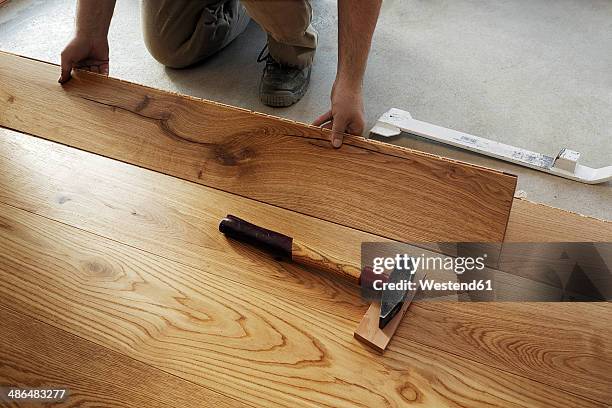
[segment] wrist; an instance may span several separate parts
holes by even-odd
[[[97,28],[77,28],[75,34],[75,38],[92,41],[96,41],[107,40],[108,30]]]
[[[349,81],[336,80],[332,89],[332,93],[331,97],[332,101],[332,104],[339,103],[345,103],[351,101],[353,101],[349,103],[360,103],[363,99],[362,88],[361,83],[356,83]]]
[[[349,75],[338,73],[334,83],[334,87],[341,88],[351,92],[357,93],[361,93],[363,86],[363,82],[362,78],[356,75]]]

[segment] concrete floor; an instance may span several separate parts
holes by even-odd
[[[608,0],[503,0],[492,2],[473,0],[386,0],[375,38],[367,75],[365,89],[368,126],[372,125],[380,114],[392,107],[408,110],[418,119],[552,155],[564,147],[582,152],[582,163],[596,168],[612,164],[612,2]],[[110,33],[111,51],[111,76],[306,122],[328,109],[329,93],[335,75],[337,34],[335,0],[314,0],[315,25],[320,33],[320,45],[309,92],[299,104],[287,109],[274,109],[263,106],[257,98],[257,83],[262,67],[255,60],[266,38],[254,23],[227,49],[199,66],[184,70],[167,69],[152,59],[142,43],[138,0],[119,0]],[[0,49],[57,63],[61,50],[73,32],[74,0],[12,0],[0,10]],[[469,153],[405,137],[392,140],[399,144],[519,174],[519,187],[530,200],[604,219],[612,219],[612,184],[585,185]]]

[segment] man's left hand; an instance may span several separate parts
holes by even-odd
[[[337,80],[334,85],[331,96],[331,109],[313,122],[313,125],[318,126],[332,130],[331,142],[334,148],[338,148],[342,145],[344,134],[347,133],[355,135],[362,135],[365,125],[365,119],[362,90],[361,86],[350,85]]]

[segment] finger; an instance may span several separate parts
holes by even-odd
[[[72,60],[63,53],[62,52],[61,59],[61,75],[58,82],[62,84],[66,83],[71,77],[71,73],[73,64]]]
[[[348,125],[347,121],[340,118],[335,118],[332,128],[331,142],[333,147],[337,148],[341,147],[343,141],[344,133],[347,129]]]
[[[87,59],[88,60],[81,61],[75,65],[75,68],[83,70],[108,76],[109,72],[109,61],[105,60]]]
[[[107,76],[109,75],[109,63],[107,62],[108,63],[104,63],[99,66],[100,70],[100,74]]]
[[[312,124],[312,125],[316,126],[320,126],[327,122],[331,121],[333,119],[333,115],[331,110],[318,117]]]
[[[74,65],[74,70],[79,70],[83,71],[94,72],[93,69],[94,65],[92,65],[81,63],[79,63]]]
[[[365,126],[366,125],[362,124],[351,123],[346,129],[346,133],[353,135],[360,136],[362,136],[364,131]]]
[[[92,66],[97,65],[95,66],[99,66],[103,64],[107,64],[109,63],[109,59],[104,60],[94,59],[86,59],[78,62],[79,63],[75,66],[78,68]]]
[[[350,127],[349,133],[353,134],[354,135],[361,136],[364,134],[366,125],[363,115],[359,115],[351,122]]]

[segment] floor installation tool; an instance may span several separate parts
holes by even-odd
[[[354,284],[359,285],[363,288],[374,277],[370,268],[360,268],[332,258],[318,250],[314,249],[303,243],[283,234],[260,227],[232,215],[228,215],[219,223],[219,230],[227,236],[233,239],[250,244],[269,253],[278,259],[287,260],[323,271],[348,280]],[[414,296],[415,291],[383,291],[380,302],[373,302],[354,334],[357,339],[382,353],[385,349],[394,333]],[[411,274],[409,269],[396,269],[383,281],[397,282],[404,280],[410,281],[416,279],[416,274]],[[380,278],[386,275],[375,275]]]
[[[468,150],[558,176],[588,184],[597,184],[612,180],[612,165],[596,169],[578,164],[580,153],[566,148],[561,149],[560,153],[555,157],[550,156],[465,133],[438,126],[425,122],[413,119],[409,112],[394,108],[381,116],[371,132],[379,136],[388,137],[396,136],[404,132],[452,146]]]

